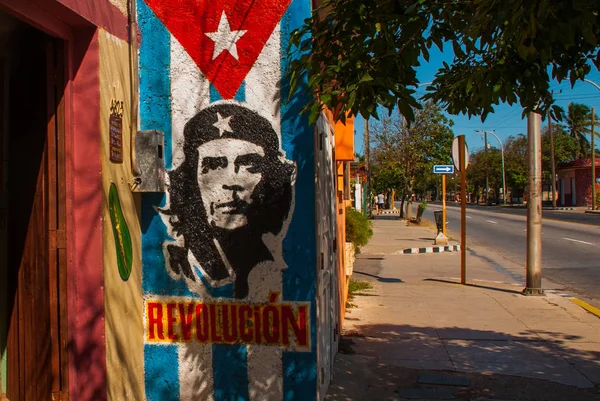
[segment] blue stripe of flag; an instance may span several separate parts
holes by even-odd
[[[303,25],[304,19],[311,15],[310,2],[306,0],[293,0],[281,21],[281,113],[282,147],[288,158],[293,158],[298,167],[295,194],[295,211],[287,235],[283,242],[284,259],[288,267],[283,273],[283,297],[285,301],[310,301],[311,352],[305,353],[283,352],[283,382],[284,400],[297,400],[308,401],[317,399],[316,330],[316,258],[316,243],[314,222],[316,218],[315,204],[313,127],[309,126],[307,116],[300,113],[300,109],[311,100],[306,94],[296,93],[288,103],[290,83],[286,73],[291,61],[287,54],[291,31]]]

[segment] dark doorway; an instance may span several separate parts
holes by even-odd
[[[6,288],[0,288],[0,294],[4,294],[0,304],[0,349],[3,361],[2,391],[10,401],[58,400],[62,398],[61,389],[66,388],[66,335],[66,315],[62,300],[66,297],[65,252],[65,213],[63,79],[64,75],[62,42],[4,13],[0,13],[0,176],[1,180],[0,195],[0,280]]]

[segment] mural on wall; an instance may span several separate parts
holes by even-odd
[[[253,283],[253,288],[249,288],[248,278],[253,269],[275,262],[274,250],[265,245],[264,235],[276,236],[281,232],[291,206],[293,164],[287,160],[279,149],[279,139],[269,121],[244,107],[234,104],[220,104],[204,109],[185,125],[183,150],[185,158],[182,164],[170,174],[169,208],[163,211],[173,238],[179,238],[177,244],[165,244],[168,269],[175,278],[183,278],[192,292],[213,297],[232,285],[234,298],[241,299],[265,291],[260,282]],[[274,268],[264,267],[268,271]]]
[[[291,31],[308,16],[310,2],[303,0],[176,0],[138,0],[138,17],[141,35],[140,58],[140,129],[158,129],[165,134],[165,161],[168,171],[167,194],[142,195],[142,279],[145,341],[144,364],[147,400],[213,400],[316,399],[317,385],[315,326],[315,235],[313,131],[298,112],[301,105],[281,104],[289,84],[285,79],[286,45]]]

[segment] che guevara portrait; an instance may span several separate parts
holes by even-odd
[[[185,124],[183,136],[183,162],[169,173],[168,202],[161,212],[172,237],[176,240],[164,244],[165,257],[171,274],[186,281],[188,287],[201,288],[209,296],[218,297],[222,288],[233,285],[233,297],[240,299],[247,297],[249,292],[248,276],[257,265],[274,261],[273,251],[265,244],[264,235],[278,236],[289,216],[293,194],[294,164],[287,159],[281,150],[278,136],[269,120],[237,103],[229,102],[212,105],[202,110]]]

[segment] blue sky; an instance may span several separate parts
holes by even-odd
[[[495,113],[489,114],[484,123],[476,116],[469,118],[463,115],[448,115],[454,122],[453,130],[456,135],[464,134],[469,149],[471,153],[484,147],[483,135],[479,134],[474,130],[481,130],[494,131],[503,142],[511,135],[515,136],[520,133],[527,134],[526,120],[521,118],[522,110],[518,104],[511,106],[503,103],[495,107]],[[570,102],[586,104],[590,107],[596,107],[596,114],[600,114],[600,91],[590,84],[578,81],[572,89],[569,82],[564,81],[560,83],[554,82],[550,88],[555,91],[563,90],[561,94],[555,94],[556,104],[566,109]],[[435,73],[444,60],[449,63],[453,60],[450,47],[444,54],[435,47],[431,49],[430,62],[422,64],[417,71],[417,76],[421,83],[431,82],[434,78]],[[362,117],[358,116],[355,121],[356,134],[355,139],[355,151],[359,154],[364,154],[364,121]],[[587,78],[600,85],[600,72],[593,67]],[[498,140],[488,134],[488,142],[495,147],[499,147]],[[546,126],[545,121],[541,125]]]

